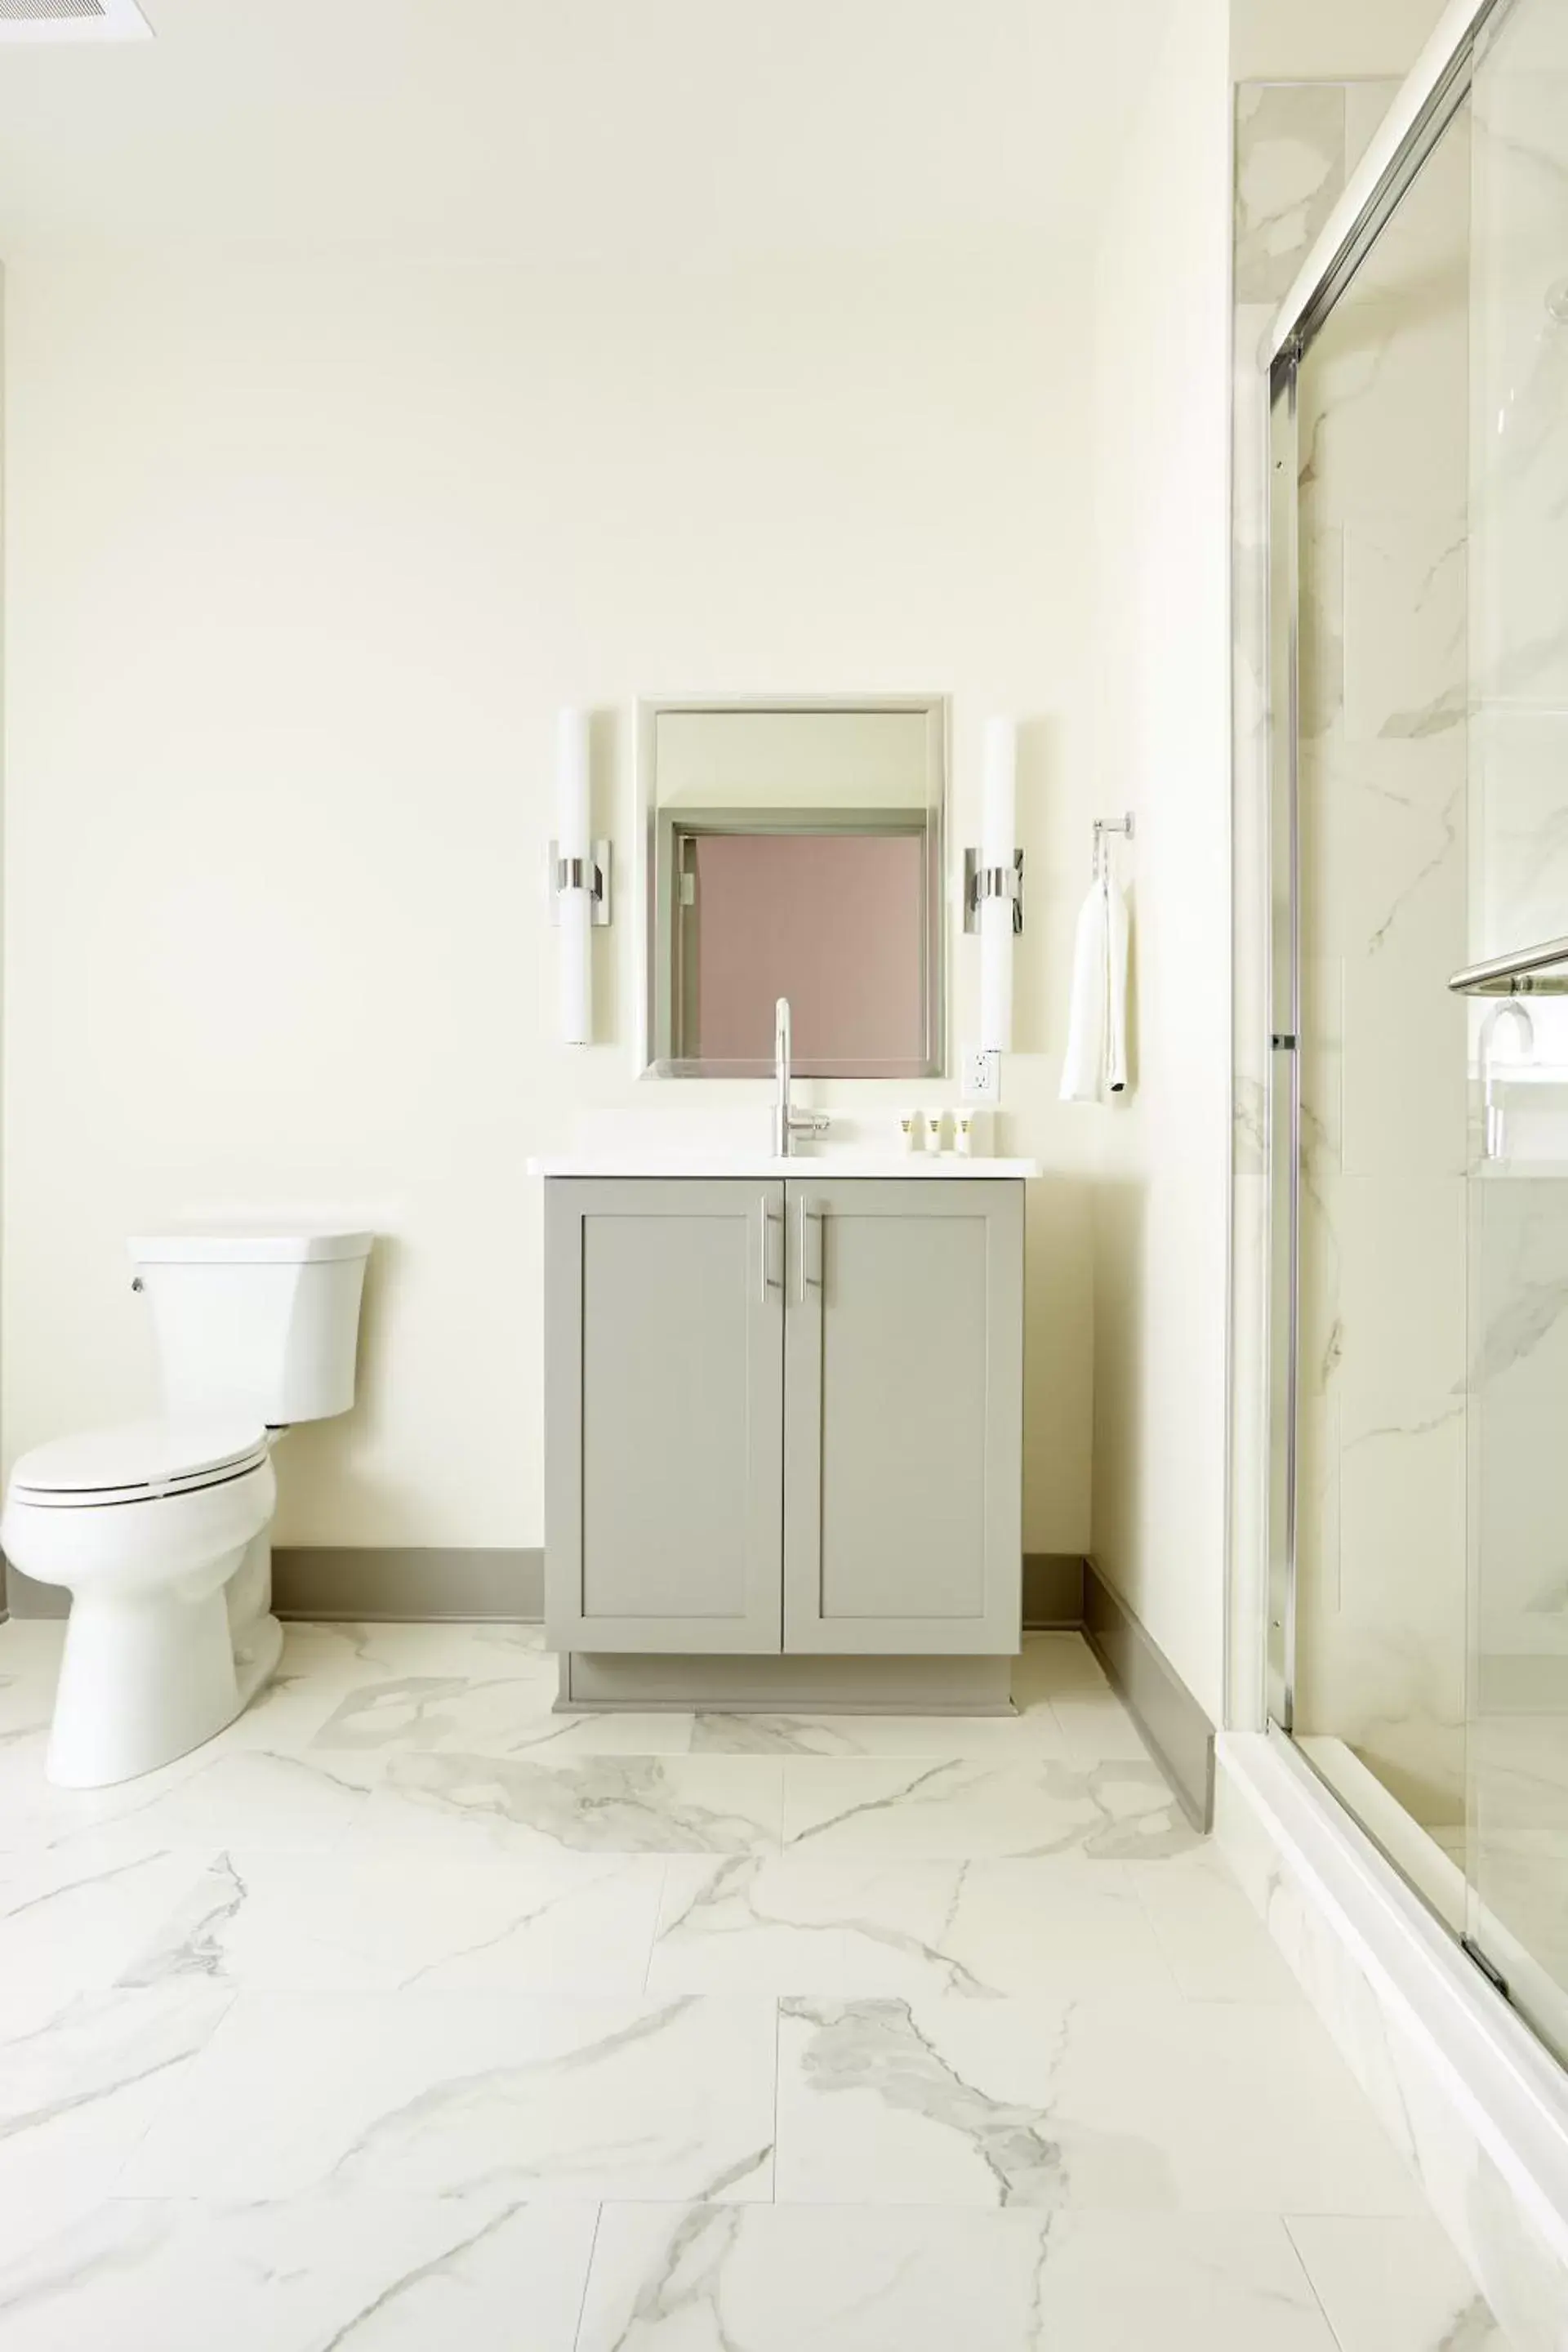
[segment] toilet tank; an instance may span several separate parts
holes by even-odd
[[[274,1232],[264,1234],[192,1234],[132,1238],[129,1244],[139,1284],[151,1308],[165,1402],[174,1412],[234,1406],[275,1428],[342,1413],[353,1403],[358,1328],[364,1272],[373,1237],[365,1233]]]

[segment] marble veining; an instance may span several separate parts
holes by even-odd
[[[121,2000],[110,1995],[83,1993],[5,2040],[5,2105],[0,2110],[0,2137],[15,2143],[66,2117],[85,2114],[184,2064],[204,2044],[222,2016],[222,2004],[148,1999]]]
[[[1286,2225],[1343,2352],[1510,2352],[1502,2330],[1451,2248],[1429,2222],[1345,2217],[1294,2217]]]
[[[1034,1995],[982,2002],[937,1994],[903,2000],[787,1997],[780,2005],[777,2195],[785,2201],[838,2201],[851,2193],[868,2202],[1057,2206],[1131,2210],[1417,2212],[1420,2199],[1381,2134],[1365,2131],[1359,2092],[1298,2004],[1189,2000],[1147,1993],[1067,2000]],[[1296,2103],[1291,2132],[1279,2136],[1266,2122],[1281,2098]]]
[[[784,1767],[784,1839],[792,1850],[811,1846],[823,1853],[876,1852],[939,1858],[982,1854],[1047,1855],[1071,1853],[1110,1861],[1187,1852],[1197,1840],[1157,1767],[1145,1759],[1121,1759],[1082,1768],[1045,1759],[1032,1764],[940,1761],[921,1768],[873,1761],[792,1761]]]
[[[1058,1712],[1050,1703],[1022,1706],[1016,1714],[989,1717],[904,1717],[890,1715],[761,1716],[732,1712],[698,1712],[690,1740],[692,1753],[838,1757],[938,1757],[1047,1754],[1065,1758],[1068,1750]]]
[[[124,1986],[146,1985],[183,1975],[217,1976],[223,1973],[224,1931],[238,1916],[249,1893],[227,1853],[216,1856],[197,1889],[156,1945],[130,1964],[118,1980]]]
[[[92,1860],[78,1854],[26,1852],[0,1859],[0,1977],[10,1998],[31,1987],[62,2000],[74,1991],[102,1990],[113,1983],[125,1958],[153,1928],[187,1885],[198,1862],[185,1851],[155,1847]]]
[[[1345,100],[1342,86],[1331,83],[1246,84],[1237,89],[1236,125],[1235,287],[1238,302],[1276,302],[1286,293],[1343,184],[1345,149]]]
[[[869,1901],[862,1908],[854,1905],[825,1919],[792,1919],[785,1906],[768,1895],[760,1863],[749,1857],[724,1861],[689,1889],[677,1888],[673,1906],[661,1913],[658,1935],[664,1959],[678,1943],[747,1942],[783,1927],[803,1939],[831,1938],[836,1943],[866,1941],[881,1951],[922,1964],[937,1977],[945,1990],[985,1996],[990,1990],[972,1969],[941,1948],[954,1926],[971,1864],[960,1864],[952,1874],[929,1940],[879,1916]]]
[[[234,1995],[225,1988],[177,1986],[132,1991],[84,1990],[61,1999],[10,1982],[0,1969],[6,1996],[0,2028],[0,2266],[38,2239],[70,2224],[111,2193],[128,2158],[227,2020]]]
[[[0,1759],[8,1843],[0,1855],[0,2333],[7,2351],[367,2352],[448,2342],[494,2352],[1115,2352],[1156,2340],[1178,2352],[1336,2352],[1314,2287],[1357,2352],[1434,2352],[1417,2333],[1438,2305],[1416,2195],[1227,1871],[1184,1823],[1089,1649],[1069,1634],[1028,1639],[1010,1719],[787,1717],[783,1748],[584,1753],[552,1739],[554,1686],[531,1629],[289,1629],[280,1690],[183,1770],[85,1804],[46,1788],[39,1761],[59,1629],[0,1627],[0,1663],[26,1730]],[[1406,2224],[1392,2299],[1384,2264],[1297,2230],[1331,2216]],[[1523,1809],[1552,1801],[1529,1748],[1496,1759]]]
[[[336,1750],[381,1749],[393,1746],[418,1751],[433,1748],[459,1729],[468,1727],[473,1716],[484,1712],[506,1721],[518,1716],[518,1685],[514,1677],[479,1678],[454,1675],[407,1675],[370,1682],[345,1694],[311,1741],[312,1748]]]
[[[366,1679],[347,1690],[310,1739],[310,1749],[351,1756],[435,1751],[504,1756],[626,1754],[645,1755],[685,1753],[692,1744],[692,1717],[674,1710],[652,1714],[556,1714],[553,1709],[559,1680],[554,1660],[530,1652],[508,1672]]]
[[[681,2000],[630,2017],[568,2050],[510,2067],[486,2065],[439,2082],[378,2116],[355,2135],[331,2166],[329,2178],[353,2185],[414,2154],[422,2170],[431,2160],[432,2144],[471,2125],[477,2110],[491,2105],[504,2111],[525,2105],[539,2084],[564,2082],[610,2065],[642,2044],[654,2042],[682,2023],[691,2004]],[[738,2162],[722,2164],[700,2192],[708,2198],[750,2178],[772,2153],[770,2144],[747,2150]],[[459,2191],[492,2187],[496,2176],[481,2164],[472,2178],[458,2177]],[[525,2161],[502,2158],[502,2176],[526,2180],[536,2168]]]
[[[807,1850],[773,1858],[673,1861],[667,1866],[663,1900],[647,1974],[649,1992],[756,1989],[777,1992],[954,1994],[984,2001],[1010,1993],[1171,1990],[1173,1979],[1151,1914],[1119,1865],[1071,1856],[944,1862],[818,1857]],[[1223,1891],[1194,1906],[1215,1924]],[[1233,1951],[1238,1943],[1234,1915],[1220,1937]]]
[[[423,1843],[411,1857],[399,1845],[369,1843],[352,1852],[321,1853],[252,1848],[216,1857],[134,1954],[118,1981],[136,1985],[197,1974],[247,1988],[277,1991],[544,1989],[565,1982],[585,1990],[636,1994],[642,1989],[665,1874],[658,1857],[540,1848],[502,1862],[489,1852],[451,1856]]]
[[[430,1811],[574,1849],[622,1853],[750,1852],[777,1848],[782,1787],[780,1766],[764,1758],[607,1757],[549,1763],[487,1756],[400,1751],[392,1757],[377,1793],[402,1816]],[[399,1834],[407,1822],[402,1818],[386,1822],[386,1834]]]
[[[207,2352],[218,2341],[240,2352],[361,2352],[361,2347],[461,2343],[465,2352],[517,2352],[521,2315],[525,2314],[527,2352],[573,2352],[597,2217],[590,2205],[575,2210],[489,2199],[389,2199],[336,2194],[330,2198],[221,2207],[175,2200],[116,2200],[0,2273],[0,2328],[10,2352],[62,2352],[62,2347],[158,2347],[158,2352]]]
[[[118,2195],[236,2200],[280,2198],[303,2190],[445,2197],[495,2194],[569,2202],[610,2198],[766,2199],[773,2188],[774,2004],[760,1999],[580,1999],[560,1987],[521,2001],[505,1992],[240,1995],[227,2030],[216,2038],[181,2097],[157,2117],[115,2184]]]
[[[782,2004],[781,2016],[803,2028],[795,2063],[805,2090],[829,2098],[845,2092],[864,2093],[895,2113],[906,2114],[957,2137],[990,2181],[996,2204],[1056,2205],[1065,2195],[1064,2149],[1050,2133],[1051,2106],[994,2096],[966,2078],[921,2028],[909,2002],[879,2000],[855,2003],[791,1999]]]
[[[1289,2237],[1279,2221],[1005,2210],[863,2210],[850,2221],[843,2209],[795,2207],[665,2210],[608,2206],[601,2218],[583,2316],[579,2352],[1120,2352],[1156,2342],[1174,2352],[1335,2352],[1334,2342]]]

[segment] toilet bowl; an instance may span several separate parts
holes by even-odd
[[[54,1441],[22,1456],[12,1469],[0,1523],[0,1549],[25,1576],[68,1589],[72,1598],[45,1770],[60,1786],[88,1788],[124,1780],[165,1765],[223,1730],[272,1675],[283,1634],[271,1611],[270,1530],[277,1494],[272,1444],[291,1423],[343,1413],[353,1402],[360,1304],[371,1238],[367,1233],[202,1234],[135,1240],[136,1287],[152,1304],[165,1410],[161,1417]]]
[[[266,1431],[254,1420],[232,1416],[148,1421],[56,1441],[23,1456],[13,1471],[0,1532],[0,1544],[20,1570],[38,1581],[68,1588],[72,1600],[46,1767],[50,1780],[69,1788],[105,1785],[153,1770],[214,1736],[239,1713],[252,1694],[237,1669],[226,1588],[272,1516],[277,1490]]]

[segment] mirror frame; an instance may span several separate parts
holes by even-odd
[[[948,1066],[946,985],[947,934],[946,840],[951,698],[945,695],[640,696],[637,703],[636,770],[637,855],[642,870],[636,897],[638,917],[636,1065],[639,1077],[718,1079],[773,1076],[771,1057],[706,1065],[660,1055],[658,1045],[669,1030],[668,991],[673,945],[666,869],[668,861],[658,795],[658,721],[664,715],[916,713],[926,719],[926,1058],[920,1071],[903,1076],[943,1077]],[[890,1084],[892,1080],[847,1070],[831,1076],[869,1084]],[[847,809],[838,817],[840,830],[853,823],[856,813]],[[834,813],[827,812],[821,830],[833,829]],[[761,822],[751,830],[772,829]]]

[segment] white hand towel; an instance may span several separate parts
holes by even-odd
[[[1108,899],[1103,882],[1097,878],[1079,912],[1076,928],[1068,1045],[1060,1087],[1062,1101],[1095,1102],[1100,1099],[1104,1048],[1108,960]]]
[[[1127,987],[1129,955],[1129,914],[1124,890],[1107,881],[1107,959],[1106,1031],[1104,1066],[1107,1091],[1114,1096],[1125,1090],[1127,1083]]]
[[[1080,909],[1076,930],[1068,1045],[1060,1088],[1060,1099],[1070,1102],[1096,1102],[1125,1089],[1127,1075],[1126,993],[1129,945],[1128,912],[1124,894],[1104,877],[1096,879]]]

